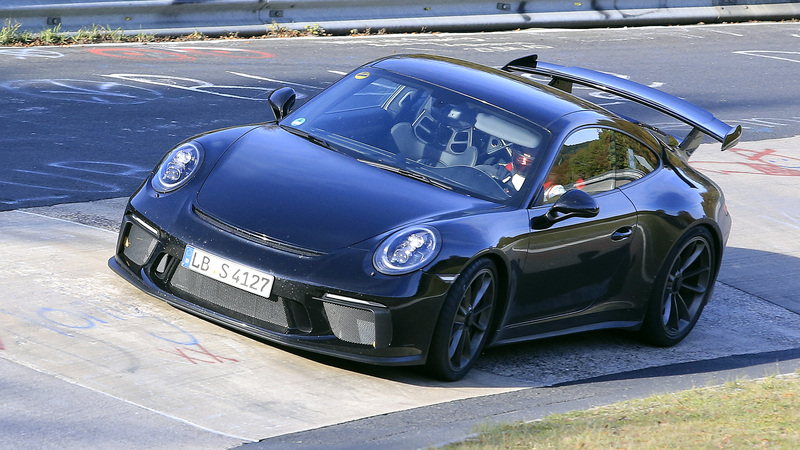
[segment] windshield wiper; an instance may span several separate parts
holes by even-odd
[[[358,159],[358,161],[374,167],[378,168],[426,183],[445,190],[452,190],[452,187],[446,184],[440,182],[422,174],[405,169],[369,160]]]
[[[291,133],[301,137],[311,142],[328,149],[341,153],[339,149],[336,148],[331,144],[327,141],[321,138],[317,137],[297,128],[292,127],[284,125],[280,125],[281,128]]]

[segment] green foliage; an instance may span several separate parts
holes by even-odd
[[[53,28],[45,28],[39,33],[34,34],[28,31],[19,32],[22,24],[15,22],[11,23],[10,18],[0,30],[0,45],[13,45],[17,46],[34,45],[49,45],[82,44],[101,42],[124,42],[128,40],[121,29],[113,29],[106,27],[95,25],[89,28],[84,27],[77,31],[73,37],[61,31],[61,23]]]
[[[324,28],[317,24],[312,24],[314,25],[306,25],[305,28],[307,34],[311,36],[324,36],[325,32]]]
[[[0,45],[11,45],[16,43],[19,37],[18,31],[22,24],[16,22],[12,23],[10,19],[7,19],[4,26],[0,30]]]
[[[533,449],[546,448],[569,449],[658,449],[763,448],[796,449],[800,446],[800,377],[800,375],[770,377],[756,381],[737,380],[724,385],[629,401],[595,409],[551,416],[529,423],[508,424],[484,428],[478,437],[446,447],[450,449]]]
[[[196,30],[194,32],[186,36],[186,40],[204,40],[207,38],[206,37],[203,33]]]
[[[28,31],[20,31],[21,23],[7,19],[4,26],[0,27],[0,46],[59,45],[88,44],[99,43],[136,42],[140,43],[170,41],[189,41],[206,40],[210,38],[197,30],[188,35],[159,37],[141,31],[134,35],[130,35],[120,28],[112,29],[109,25],[105,26],[94,24],[90,27],[84,27],[73,33],[67,33],[63,32],[60,24],[52,28],[46,28],[38,33],[32,33]],[[266,33],[259,38],[310,36],[327,36],[325,29],[318,24],[306,25],[304,31],[294,30],[274,22],[267,26]],[[238,33],[229,33],[221,39],[239,39]],[[386,30],[380,30],[381,35]]]
[[[148,34],[142,31],[141,31],[135,35],[132,39],[135,42],[151,42],[156,40],[156,38],[154,34]]]
[[[570,172],[572,178],[571,183],[581,179],[587,179],[613,170],[614,165],[612,160],[614,153],[608,150],[613,147],[614,133],[609,130],[600,131],[599,139],[591,142],[588,146],[581,148],[570,160],[568,164]]]
[[[52,28],[46,28],[40,33],[39,38],[43,44],[54,45],[58,45],[64,42],[68,38],[60,33],[61,25],[59,23],[56,27]]]
[[[108,25],[104,28],[105,32],[104,39],[109,40],[112,42],[122,42],[125,40],[125,36],[124,31],[120,28],[114,29],[112,30]]]
[[[94,25],[90,28],[84,28],[79,29],[73,39],[76,43],[92,43],[99,42],[101,38],[102,33],[101,32],[102,26]]]
[[[275,21],[273,19],[272,24],[267,26],[267,30],[266,37],[294,37],[300,34],[295,30],[290,29],[286,26],[280,25]]]
[[[36,39],[36,38],[31,32],[27,31],[23,31],[22,33],[18,35],[18,42],[21,44],[25,45],[33,43]]]

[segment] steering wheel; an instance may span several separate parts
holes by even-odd
[[[511,179],[512,177],[511,172],[506,169],[505,166],[499,165],[479,165],[474,167],[487,175],[502,189],[507,193],[510,193],[510,188],[516,190],[511,183]]]

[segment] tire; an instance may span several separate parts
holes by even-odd
[[[490,334],[494,312],[496,308],[498,287],[497,282],[498,278],[495,266],[489,259],[483,258],[471,263],[458,277],[448,293],[435,328],[427,360],[427,369],[431,375],[445,381],[456,381],[464,377],[472,367],[480,354]]]
[[[667,257],[657,277],[650,303],[643,323],[642,334],[649,343],[662,347],[672,346],[682,341],[694,327],[710,297],[716,280],[717,255],[713,238],[707,228],[697,227],[684,234]]]

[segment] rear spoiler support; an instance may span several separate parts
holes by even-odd
[[[646,106],[675,118],[691,126],[692,130],[681,143],[680,147],[689,157],[702,142],[702,134],[707,135],[722,143],[722,151],[727,150],[738,144],[742,131],[741,126],[732,127],[716,118],[709,112],[689,102],[656,89],[628,80],[611,75],[587,69],[562,66],[538,61],[538,55],[531,55],[510,61],[501,70],[520,72],[551,77],[549,85],[571,94],[573,83],[606,92]]]

